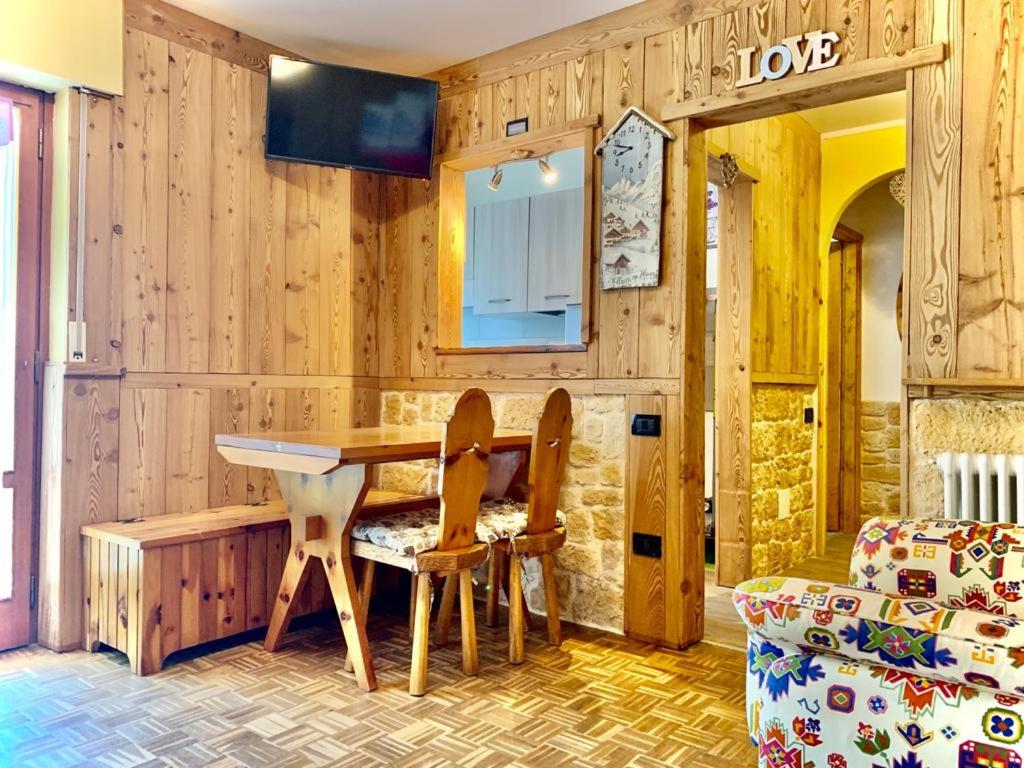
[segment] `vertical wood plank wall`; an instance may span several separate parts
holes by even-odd
[[[579,388],[628,393],[633,405],[666,413],[665,471],[654,471],[655,450],[638,451],[627,481],[630,500],[656,499],[642,525],[665,532],[664,587],[636,600],[665,601],[665,612],[632,610],[629,631],[676,645],[700,636],[700,570],[680,561],[683,544],[702,530],[698,488],[702,426],[688,421],[684,409],[704,384],[687,378],[683,363],[704,336],[684,289],[703,275],[698,253],[683,253],[683,231],[704,214],[686,201],[703,200],[703,179],[687,169],[686,152],[704,152],[704,133],[684,124],[667,160],[662,283],[658,288],[602,294],[592,286],[593,342],[587,353],[438,357],[436,346],[438,185],[264,161],[260,145],[265,95],[259,57],[242,56],[231,39],[223,48],[186,34],[153,34],[152,18],[131,1],[127,13],[125,96],[89,101],[84,307],[70,306],[88,325],[85,364],[72,364],[54,387],[65,396],[55,422],[81,424],[89,438],[70,434],[56,462],[69,461],[56,494],[68,503],[57,530],[74,530],[80,522],[260,496],[273,488],[265,473],[235,473],[218,461],[208,438],[220,428],[259,429],[375,419],[377,386],[427,385],[457,389],[471,381],[501,390],[503,378],[518,387],[570,380]],[[438,151],[480,145],[502,136],[505,120],[528,115],[532,127],[554,126],[597,112],[608,126],[629,103],[657,115],[664,104],[695,99],[732,88],[734,50],[822,27],[841,35],[844,65],[934,42],[946,42],[947,61],[912,72],[909,156],[913,162],[906,280],[909,330],[907,376],[913,380],[1012,383],[1024,367],[1019,341],[1024,289],[1019,162],[1024,113],[1021,4],[1010,0],[979,0],[966,15],[964,0],[714,0],[696,4],[658,0],[643,19],[627,8],[628,21],[596,20],[436,73],[443,85],[437,137]],[[816,327],[793,321],[763,364],[779,365]],[[40,613],[41,639],[60,648],[78,641],[78,625],[48,619]],[[77,561],[55,583],[55,590],[80,577]],[[125,368],[124,378],[93,375]],[[970,76],[971,99],[964,99],[965,72]]]
[[[265,160],[263,146],[267,80],[255,59],[251,68],[128,25],[125,32],[125,94],[111,99],[90,95],[84,141],[87,149],[83,306],[76,307],[72,280],[69,322],[81,318],[86,326],[84,360],[70,362],[54,392],[62,393],[63,471],[53,504],[44,505],[42,527],[60,538],[60,556],[47,559],[41,585],[40,640],[58,649],[76,646],[81,638],[79,527],[85,523],[183,512],[274,497],[278,493],[270,472],[240,469],[223,462],[212,443],[216,432],[327,429],[378,423],[377,276],[381,208],[380,179],[370,174]],[[78,126],[76,93],[71,124]]]

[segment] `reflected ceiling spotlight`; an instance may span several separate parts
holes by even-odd
[[[558,172],[549,164],[545,158],[540,158],[538,161],[539,166],[544,182],[549,185],[554,184],[559,178]]]
[[[500,161],[493,167],[493,175],[487,187],[493,191],[498,191],[502,180],[502,169],[503,165],[533,160],[537,160],[542,179],[548,185],[556,183],[559,177],[557,170],[551,166],[548,160],[551,156],[550,152],[539,156],[529,149],[513,149],[509,159]]]

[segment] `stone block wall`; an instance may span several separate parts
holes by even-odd
[[[573,396],[572,401],[574,422],[573,443],[559,505],[567,517],[567,543],[554,557],[563,619],[577,624],[623,632],[626,431],[625,396],[610,396]],[[444,423],[448,418],[459,394],[454,392],[386,391],[381,396],[381,424]],[[438,475],[436,460],[381,465],[378,480],[380,487],[412,493],[436,493]],[[543,407],[543,394],[490,394],[496,427],[534,430]],[[524,584],[531,610],[543,615],[544,599],[538,561],[530,559],[524,571]]]
[[[942,473],[933,463],[934,456],[947,451],[958,452],[1024,454],[1024,402],[964,397],[947,399],[921,399],[912,402],[910,417],[910,467],[909,490],[910,514],[915,517],[942,517],[944,509]]]
[[[861,521],[879,515],[898,516],[900,511],[900,406],[898,402],[863,401],[861,415]]]
[[[814,407],[814,387],[793,385],[755,384],[752,393],[751,474],[751,503],[752,575],[776,574],[812,555],[815,524],[814,495],[814,425],[803,424],[804,407]],[[779,489],[791,489],[790,514],[785,520],[779,516],[778,493]]]

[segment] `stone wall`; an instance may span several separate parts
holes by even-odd
[[[752,393],[751,475],[752,507],[751,535],[752,541],[752,575],[776,574],[812,555],[815,524],[814,495],[814,425],[804,424],[804,408],[814,406],[814,388],[808,386],[755,384]],[[779,517],[778,491],[782,489],[791,489],[790,514],[785,520]]]
[[[957,398],[953,399],[924,399],[912,401],[910,424],[910,468],[909,489],[910,515],[916,517],[941,517],[944,511],[942,474],[932,461],[937,454],[949,451],[962,452],[1024,454],[1024,402],[975,398]]]
[[[573,396],[572,401],[574,422],[573,441],[560,504],[567,517],[567,544],[555,555],[555,568],[563,619],[572,623],[623,632],[624,577],[624,499],[626,444],[625,396]],[[381,424],[441,423],[447,420],[458,396],[454,392],[388,391],[381,396]],[[382,488],[413,493],[436,492],[438,475],[436,460],[382,465],[378,481]],[[534,430],[543,406],[543,395],[491,394],[496,427]],[[532,612],[544,614],[544,597],[537,559],[530,559],[524,571],[524,585]]]
[[[900,406],[898,402],[863,401],[861,416],[861,521],[877,515],[898,516],[900,511]]]

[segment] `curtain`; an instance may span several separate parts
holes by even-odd
[[[0,147],[4,147],[12,143],[15,137],[14,120],[14,103],[9,99],[0,97]]]
[[[5,119],[4,112],[4,100],[0,100],[0,471],[13,470],[14,454],[14,434],[13,425],[14,405],[17,273],[18,236],[17,232],[18,210],[18,170],[19,150],[17,109],[10,108]],[[11,598],[13,575],[13,490],[0,488],[0,600]],[[3,142],[5,129],[9,140]]]

